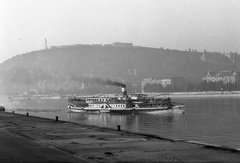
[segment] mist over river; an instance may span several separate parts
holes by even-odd
[[[117,129],[117,125],[121,125],[121,129],[158,135],[163,137],[188,140],[192,140],[201,142],[227,146],[240,149],[240,97],[208,97],[206,98],[203,97],[199,98],[173,98],[173,101],[184,103],[187,105],[185,109],[185,114],[142,114],[127,115],[113,114],[73,113],[68,113],[67,107],[68,103],[67,99],[16,99],[0,98],[0,104],[5,106],[7,112],[13,112],[23,114],[29,113],[30,115],[55,119],[56,115],[61,120],[72,121],[81,123],[113,128]]]

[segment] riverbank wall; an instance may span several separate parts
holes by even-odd
[[[128,131],[122,131],[120,126],[116,126],[116,129],[105,128],[82,124],[72,122],[62,121],[57,118],[55,120],[51,119],[35,117],[28,114],[24,115],[16,114],[14,113],[0,112],[0,150],[2,157],[0,158],[0,162],[4,162],[8,161],[15,162],[31,162],[35,161],[40,162],[239,162],[240,158],[240,150],[226,147],[202,143],[188,140],[170,139],[144,133],[136,133]]]

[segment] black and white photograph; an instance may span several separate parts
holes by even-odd
[[[240,162],[240,0],[0,0],[0,162],[87,162],[92,163],[183,162]]]

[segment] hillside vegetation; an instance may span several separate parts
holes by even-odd
[[[218,71],[223,70],[229,70],[233,68],[233,63],[232,56],[233,56],[236,68],[239,68],[239,56],[235,54],[229,57],[219,53],[206,53],[206,61],[201,60],[203,53],[192,51],[185,51],[140,47],[119,48],[115,47],[104,47],[83,46],[79,47],[75,47],[55,48],[32,52],[16,56],[0,64],[0,71],[1,93],[12,94],[20,94],[29,90],[34,90],[40,93],[84,93],[99,92],[103,91],[108,92],[115,92],[120,90],[111,86],[98,86],[93,84],[90,89],[88,81],[93,78],[109,79],[127,84],[128,88],[140,92],[140,84],[143,79],[153,77],[164,79],[174,77],[183,77],[186,81],[196,85],[200,82],[208,70]]]

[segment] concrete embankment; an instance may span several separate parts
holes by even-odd
[[[240,152],[237,150],[211,145],[202,144],[198,142],[168,139],[157,136],[146,134],[136,133],[125,131],[118,131],[117,125],[115,129],[103,128],[87,125],[41,118],[4,112],[0,112],[0,162],[84,162],[240,162]]]

